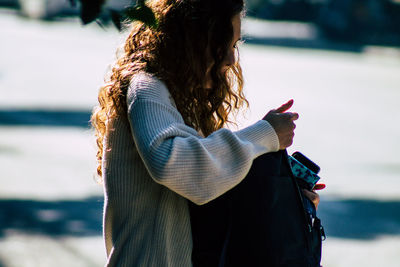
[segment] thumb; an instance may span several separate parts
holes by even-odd
[[[281,106],[277,109],[274,111],[278,113],[283,113],[292,107],[292,106],[294,102],[292,98],[291,100],[290,100],[286,103]]]

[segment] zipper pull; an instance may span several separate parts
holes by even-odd
[[[321,224],[320,229],[320,231],[322,239],[320,240],[325,241],[326,239],[326,235],[324,229],[324,228]]]

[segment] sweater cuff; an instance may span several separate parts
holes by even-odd
[[[265,147],[266,150],[265,153],[274,152],[278,151],[280,146],[278,137],[274,129],[270,123],[264,120],[261,120],[237,132],[238,135],[242,136],[246,139],[251,141],[251,142],[259,145]]]

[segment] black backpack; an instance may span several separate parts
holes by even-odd
[[[240,184],[220,197],[202,206],[191,203],[189,204],[191,219],[193,242],[192,262],[194,267],[244,267],[249,266],[254,267],[262,266],[277,267],[319,267],[321,259],[321,237],[325,235],[319,219],[316,217],[311,219],[305,210],[305,200],[290,167],[286,150],[277,152],[265,154],[255,159],[247,176]]]

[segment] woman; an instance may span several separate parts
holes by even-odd
[[[109,266],[191,266],[192,239],[188,206],[188,200],[200,205],[208,202],[225,193],[243,180],[250,168],[253,160],[262,154],[283,149],[291,145],[293,140],[294,122],[299,116],[295,113],[284,112],[292,106],[292,100],[276,110],[272,110],[260,121],[242,130],[235,132],[222,128],[228,121],[228,114],[240,108],[246,101],[242,93],[243,82],[237,55],[237,44],[240,38],[240,19],[243,8],[243,0],[157,0],[149,3],[158,20],[158,27],[154,29],[137,22],[132,25],[132,30],[126,41],[123,53],[117,61],[107,82],[101,89],[99,95],[99,105],[92,115],[92,122],[96,131],[98,148],[98,175],[103,178],[105,194],[104,221],[104,234]]]

